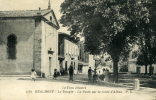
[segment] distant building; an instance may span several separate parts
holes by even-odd
[[[59,25],[56,19],[54,12],[50,8],[50,2],[49,5],[48,9],[40,10],[42,9],[36,10],[30,10],[10,11],[0,11],[0,74],[29,74],[32,68],[33,68],[37,71],[38,75],[43,75],[48,76],[53,74],[54,67],[55,68],[57,68],[58,62],[58,34],[57,30],[59,29]]]
[[[128,62],[128,72],[133,73],[139,73],[137,74],[141,73],[145,73],[145,66],[138,65],[136,64],[137,60],[137,57],[136,57],[134,52],[132,52],[134,51],[130,52],[130,54]],[[153,64],[153,73],[155,73],[156,75],[156,64]],[[147,72],[149,73],[149,65],[147,68]]]
[[[77,41],[76,41],[69,35],[68,34],[59,32],[59,44],[58,42],[59,48],[58,46],[59,54],[58,58],[59,60],[60,72],[63,74],[68,74],[68,68],[70,67],[71,63],[74,68],[75,75],[77,73],[78,69],[78,60],[79,52],[79,48],[77,44]]]

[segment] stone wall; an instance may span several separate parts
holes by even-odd
[[[41,75],[41,49],[42,37],[41,39],[42,35],[41,37],[42,32],[41,29],[42,31],[41,26],[42,28],[41,23],[41,19],[40,18],[36,18],[35,21],[35,25],[34,23],[35,27],[34,40],[34,44],[33,51],[34,49],[33,53],[34,51],[33,55],[34,65],[33,65],[36,71],[39,76]]]
[[[35,23],[33,19],[25,18],[7,18],[9,19],[0,20],[0,74],[26,74],[30,73],[31,69],[33,66],[33,35],[35,27],[34,28]],[[7,48],[7,38],[10,34],[14,34],[17,38],[16,51],[16,59],[8,59]]]
[[[43,21],[41,22],[42,26],[42,38],[41,49],[42,47],[41,52],[41,71],[46,75],[44,76],[48,76],[53,75],[54,71],[55,68],[59,70],[58,61],[58,34],[57,30],[53,27],[49,25]],[[48,50],[50,50],[54,52],[53,54],[48,54]],[[51,63],[50,65],[49,56],[51,59]]]

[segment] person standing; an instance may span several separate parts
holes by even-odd
[[[73,82],[73,78],[74,70],[72,64],[71,64],[69,68],[69,80],[72,80]]]
[[[93,77],[93,83],[96,83],[98,78],[97,72],[95,67]]]
[[[57,78],[57,73],[58,75],[57,70],[58,69],[54,69],[54,73],[53,78],[54,79],[56,80]]]
[[[92,71],[91,67],[89,67],[88,72],[88,76],[89,82],[92,78]]]

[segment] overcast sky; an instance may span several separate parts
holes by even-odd
[[[0,11],[17,10],[35,10],[39,8],[40,7],[42,9],[47,9],[49,0],[0,0]],[[51,0],[51,7],[54,11],[57,18],[59,20],[61,16],[60,9],[60,7],[61,3],[65,0]],[[67,28],[64,28],[60,27],[62,28],[58,31],[67,32],[66,29]]]

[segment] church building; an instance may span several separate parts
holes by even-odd
[[[0,11],[0,75],[25,75],[30,74],[31,70],[31,69],[35,69],[38,75],[41,76],[47,76],[45,77],[52,75],[55,68],[57,68],[59,62],[58,61],[58,34],[57,30],[59,29],[59,25],[56,18],[53,10],[51,8],[50,3],[49,1],[48,9],[43,9],[39,8],[38,10],[24,10],[4,11]]]

